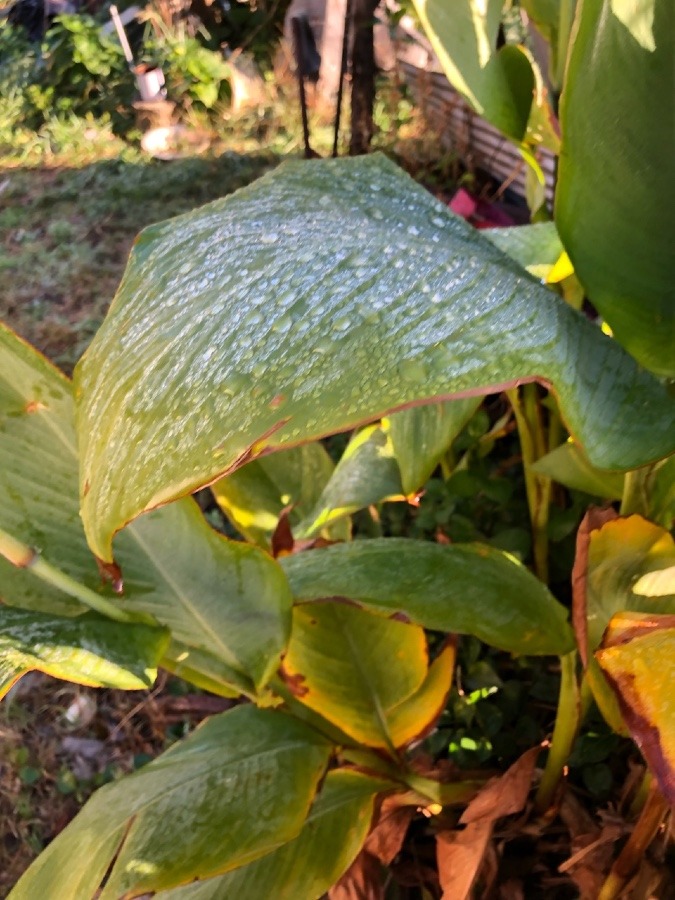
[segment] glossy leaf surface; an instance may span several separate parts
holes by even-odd
[[[675,804],[675,694],[672,689],[675,678],[675,615],[655,615],[628,613],[620,613],[612,618],[601,649],[594,654],[615,692],[629,729],[655,776],[662,792],[670,804]]]
[[[423,629],[369,613],[352,605],[329,602],[294,607],[291,639],[283,664],[283,677],[301,702],[337,726],[350,737],[369,746],[390,750],[402,742],[401,736],[392,730],[392,714],[396,708],[420,689],[428,673],[428,650]],[[427,720],[421,719],[417,730],[421,731]]]
[[[378,424],[364,429],[352,437],[334,472],[312,510],[298,527],[297,537],[312,537],[327,527],[362,508],[388,500],[403,500],[403,490],[400,473],[392,444],[384,430]]]
[[[103,590],[119,604],[151,614],[173,631],[172,666],[215,691],[229,685],[249,692],[262,685],[276,668],[289,631],[291,597],[279,566],[259,549],[224,540],[207,525],[193,500],[184,500],[143,517],[121,535],[115,549],[125,577],[125,596],[116,598],[110,588],[102,588],[99,572],[88,548],[78,513],[77,486],[77,459],[70,383],[47,361],[5,327],[0,327],[0,527],[40,550],[43,556],[80,582],[97,591]],[[77,602],[0,558],[0,596],[7,604],[49,613],[73,615],[84,610]]]
[[[70,825],[54,840],[20,880],[11,895],[13,900],[32,900],[43,895],[53,900],[93,897],[112,859],[116,859],[100,900],[105,900],[171,888],[198,878],[220,874],[259,858],[299,835],[332,750],[316,733],[282,713],[243,705],[206,721],[196,732],[133,775],[97,791]]]
[[[124,625],[93,614],[67,619],[23,610],[0,607],[0,698],[4,696],[13,684],[28,671],[37,670],[55,677],[94,687],[107,687],[128,690],[142,690],[152,686],[157,674],[157,666],[168,644],[169,636],[167,630],[143,625]]]
[[[675,178],[672,157],[675,93],[672,89],[675,46],[675,6],[671,0],[649,0],[640,4],[630,0],[597,0],[580,4],[561,106],[563,141],[558,177],[555,216],[560,235],[589,297],[612,328],[617,339],[645,366],[662,375],[675,376],[675,294],[671,262],[675,215],[670,198],[675,195]]]
[[[158,900],[224,900],[228,898],[273,898],[277,900],[319,900],[349,866],[364,842],[372,819],[375,795],[380,791],[390,789],[392,784],[355,771],[335,770],[328,773],[299,836],[279,849],[257,861],[219,877],[155,895]]]
[[[296,601],[305,602],[331,597],[346,597],[382,614],[401,613],[413,622],[433,630],[474,635],[487,643],[516,654],[564,654],[575,646],[566,610],[528,570],[507,554],[483,545],[442,545],[406,539],[386,538],[333,546],[284,558],[282,563]]]
[[[290,523],[293,528],[313,509],[335,468],[327,452],[320,443],[312,443],[255,460],[215,483],[211,488],[220,507],[240,533],[248,540],[267,549],[271,546],[271,538],[283,509],[291,505]],[[334,539],[348,539],[350,530],[347,522],[333,535]]]
[[[399,468],[403,491],[406,496],[412,495],[422,488],[450,447],[452,442],[467,423],[480,404],[480,399],[467,398],[453,401],[408,409],[388,417],[387,430]]]
[[[666,455],[675,448],[675,404],[661,384],[638,368],[614,341],[521,270],[516,264],[383,157],[288,163],[233,196],[144,231],[137,241],[124,279],[107,319],[77,368],[83,521],[90,545],[99,557],[110,560],[112,534],[141,513],[210,482],[260,453],[301,443],[375,419],[391,411],[423,401],[482,394],[534,378],[553,385],[565,421],[595,466],[629,468]]]

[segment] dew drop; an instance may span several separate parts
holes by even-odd
[[[408,360],[403,360],[399,365],[399,371],[401,376],[405,381],[414,382],[423,381],[427,375],[426,367],[424,363],[418,360],[412,359]]]
[[[439,216],[435,215],[431,217],[431,223],[436,226],[439,227],[444,227],[445,223],[445,221]]]
[[[410,225],[407,229],[407,231],[410,235],[414,236],[418,236],[420,232],[418,228],[414,225]]]
[[[261,242],[264,244],[275,244],[278,240],[278,234],[275,232],[270,232],[268,233],[263,233],[261,237]]]
[[[333,331],[343,332],[349,329],[351,325],[351,320],[349,316],[344,316],[339,318],[334,322],[333,327]]]

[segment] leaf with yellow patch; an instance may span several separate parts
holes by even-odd
[[[625,720],[635,741],[655,776],[662,792],[670,804],[675,804],[675,694],[672,686],[675,679],[675,615],[655,615],[632,613],[620,613],[613,617],[607,630],[602,647],[595,655],[608,681],[616,695]]]

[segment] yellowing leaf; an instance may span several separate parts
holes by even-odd
[[[392,716],[397,708],[421,688],[428,674],[428,651],[423,628],[381,617],[344,603],[326,602],[298,606],[293,611],[293,625],[288,651],[283,663],[282,674],[298,700],[340,728],[345,734],[367,745],[392,751],[397,744],[391,729]],[[411,731],[410,717],[401,711],[401,730],[404,735]],[[423,715],[412,733],[420,732],[426,720]]]
[[[656,615],[629,613],[620,613],[613,617],[604,639],[603,646],[595,655],[616,696],[629,729],[656,778],[662,792],[670,804],[675,804],[675,690],[675,615]]]

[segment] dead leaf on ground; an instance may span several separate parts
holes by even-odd
[[[533,779],[535,766],[541,747],[537,746],[527,751],[516,760],[503,775],[489,781],[486,785],[468,805],[460,819],[460,824],[467,824],[485,820],[491,823],[504,816],[518,813],[525,807]]]
[[[471,889],[484,858],[492,832],[493,821],[486,818],[471,823],[461,830],[449,832],[440,832],[436,835],[438,864],[440,884],[443,891],[442,900],[466,900],[470,895]]]
[[[329,900],[383,900],[382,867],[390,864],[401,850],[411,820],[415,814],[415,807],[401,806],[400,796],[394,795],[383,800],[375,817],[374,824],[361,851],[350,867],[328,893]]]

